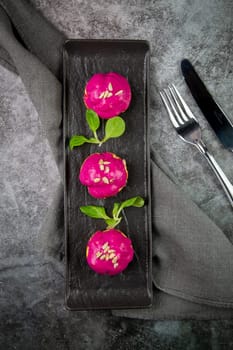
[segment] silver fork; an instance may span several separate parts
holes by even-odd
[[[201,138],[201,129],[199,124],[195,117],[181,96],[176,87],[172,84],[166,89],[160,92],[160,95],[164,104],[166,108],[170,119],[180,138],[184,141],[195,146],[199,151],[206,159],[220,182],[231,204],[233,207],[233,186],[225,174],[212,155],[210,154]]]

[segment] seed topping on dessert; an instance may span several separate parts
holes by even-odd
[[[119,264],[118,263],[118,256],[116,255],[116,251],[113,249],[111,249],[107,241],[106,243],[102,245],[101,250],[97,251],[96,253],[96,257],[101,260],[103,261],[104,260],[108,261],[111,260],[114,268],[117,268]]]

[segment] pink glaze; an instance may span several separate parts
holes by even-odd
[[[125,161],[120,158],[114,154],[109,152],[104,153],[95,153],[86,158],[81,167],[79,177],[80,182],[84,185],[88,187],[89,194],[96,198],[104,198],[116,195],[122,188],[126,186],[128,175],[128,173]]]
[[[129,106],[131,99],[131,91],[130,86],[127,79],[121,75],[113,72],[108,73],[104,74],[99,73],[92,76],[92,78],[88,82],[85,89],[84,100],[86,107],[95,111],[101,118],[106,119],[117,116],[126,110]]]
[[[88,242],[86,250],[86,254],[87,262],[91,269],[100,274],[114,275],[118,274],[127,268],[128,264],[132,261],[134,253],[131,240],[127,237],[120,231],[115,229],[110,229],[103,231],[98,231],[93,234]]]

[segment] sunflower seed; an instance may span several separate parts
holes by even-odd
[[[115,95],[121,95],[123,92],[123,90],[120,90],[116,92]]]
[[[109,179],[107,177],[103,177],[102,179],[105,184],[109,184]]]
[[[116,255],[112,260],[113,264],[115,264],[117,262],[118,258]]]
[[[104,97],[105,91],[101,93],[99,97],[101,99]]]
[[[108,248],[108,242],[104,243],[104,245],[102,247],[104,250],[107,246]]]

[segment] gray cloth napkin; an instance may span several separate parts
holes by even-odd
[[[158,166],[157,155],[152,153],[151,157],[152,171],[152,189],[153,259],[153,272],[154,294],[153,306],[149,309],[123,310],[113,310],[114,314],[120,316],[150,319],[185,319],[194,318],[201,319],[228,318],[233,317],[233,248],[231,243],[222,231],[192,202],[185,195],[172,180],[165,164],[160,161]],[[15,66],[37,111],[61,175],[61,182],[54,194],[54,198],[40,234],[42,251],[58,259],[63,252],[63,196],[62,173],[62,112],[61,85],[60,81],[62,72],[61,59],[61,52],[65,37],[59,32],[37,11],[25,0],[0,0],[0,44],[2,48],[0,52],[0,62],[9,67]]]

